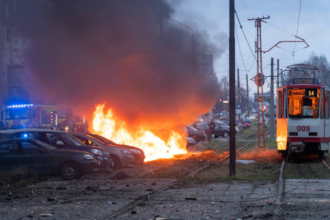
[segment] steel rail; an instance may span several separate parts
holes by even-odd
[[[128,204],[119,210],[108,217],[104,218],[107,220],[113,219],[124,213],[129,210],[140,204],[156,195],[160,194],[160,193],[165,191],[175,185],[181,180],[185,178],[190,177],[206,169],[215,164],[215,162],[221,162],[229,158],[231,156],[229,155],[214,161],[213,161],[204,166],[197,169],[196,169],[184,177],[176,180],[167,186],[166,186],[159,190],[143,196],[137,198],[132,202]],[[257,140],[251,140],[251,141],[243,146],[236,150],[236,153],[250,145],[252,143],[256,141]],[[267,134],[269,133],[268,131]],[[160,168],[161,169],[164,167]]]
[[[325,159],[322,159],[323,164],[330,170],[330,166],[323,160]]]

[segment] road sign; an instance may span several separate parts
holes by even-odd
[[[263,74],[259,73],[255,76],[254,82],[255,80],[255,84],[258,86],[260,86],[264,85],[264,81],[265,82]]]

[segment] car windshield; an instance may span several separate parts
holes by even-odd
[[[87,136],[91,137],[98,140],[99,141],[106,144],[113,144],[117,145],[115,144],[118,144],[108,139],[96,134],[87,134]]]
[[[83,146],[85,145],[76,138],[67,133],[63,132],[63,133],[58,132],[54,133],[56,132],[53,133],[47,133],[47,137],[49,141],[50,144],[51,142],[51,145],[56,146],[56,142],[59,140],[63,142],[65,145],[78,147]]]
[[[288,97],[289,117],[292,118],[318,118],[319,116],[319,107],[320,93],[320,89],[314,88],[308,88],[304,89],[289,89],[288,92]]]

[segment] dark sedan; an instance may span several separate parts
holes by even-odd
[[[104,137],[97,134],[87,134],[85,135],[90,136],[99,140],[107,144],[122,146],[128,148],[134,155],[134,161],[136,165],[139,165],[144,164],[145,155],[142,149],[128,145],[124,145],[118,144]]]
[[[98,162],[94,156],[90,153],[82,151],[65,149],[58,149],[43,142],[34,139],[26,138],[21,139],[16,139],[0,141],[0,168],[8,170],[14,168],[23,166],[28,169],[32,169],[40,172],[42,169],[43,173],[47,170],[47,174],[54,175],[60,175],[64,179],[69,180],[77,178],[86,173],[97,171],[98,166]]]
[[[133,167],[134,165],[134,156],[132,152],[127,148],[122,146],[117,145],[107,144],[93,137],[88,136],[82,133],[72,133],[72,135],[78,139],[86,145],[97,146],[102,148],[110,152],[111,157],[114,162],[114,169],[118,169],[126,167]]]
[[[107,172],[111,171],[113,166],[113,162],[108,151],[107,151],[102,148],[95,146],[87,146],[71,135],[66,132],[60,131],[43,129],[31,128],[26,128],[28,129],[6,130],[0,132],[0,140],[10,139],[25,138],[33,138],[43,142],[59,149],[79,150],[89,152],[93,154],[98,161],[98,168],[99,172]]]

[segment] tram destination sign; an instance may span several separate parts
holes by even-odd
[[[305,97],[317,97],[317,89],[315,88],[309,88],[305,89]]]

